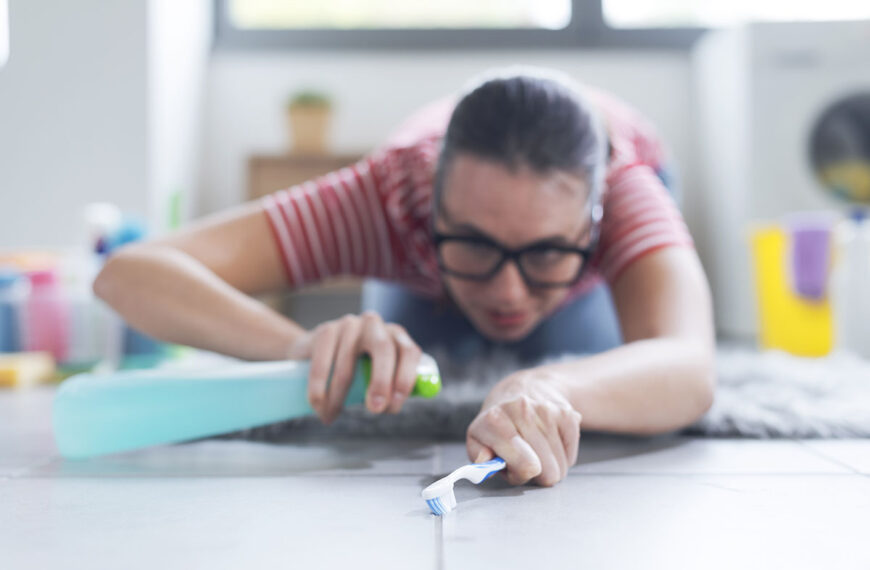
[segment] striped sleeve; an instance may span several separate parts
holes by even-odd
[[[693,242],[685,223],[674,201],[650,165],[638,164],[623,169],[612,176],[603,203],[604,210],[597,259],[598,269],[611,285],[630,264],[647,254],[666,246],[693,247]]]
[[[261,204],[275,239],[290,286],[297,287],[318,282],[329,277],[344,275],[391,277],[396,273],[396,247],[387,223],[382,182],[375,172],[384,170],[379,162],[384,155],[369,156],[353,165],[302,184],[270,194],[261,199]]]

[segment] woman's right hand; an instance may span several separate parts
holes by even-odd
[[[368,311],[360,315],[346,315],[338,319],[325,322],[305,334],[292,345],[289,355],[291,359],[310,359],[308,386],[309,403],[324,423],[329,424],[337,417],[341,410],[351,383],[358,359],[363,354],[368,354],[372,362],[370,383],[366,395],[365,405],[372,413],[397,413],[412,390],[416,379],[416,370],[422,351],[402,326],[384,322],[376,312]]]

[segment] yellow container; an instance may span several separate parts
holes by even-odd
[[[824,356],[831,351],[833,344],[833,320],[830,300],[827,296],[819,301],[805,299],[796,294],[790,286],[788,275],[788,235],[780,226],[772,224],[751,228],[751,240],[760,322],[759,342],[763,349],[779,349],[799,356],[814,357]]]
[[[20,353],[6,353],[0,354],[0,388],[27,388],[53,380],[56,372],[54,360],[50,352],[22,352]]]

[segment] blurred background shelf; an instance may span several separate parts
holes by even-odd
[[[320,155],[280,154],[260,154],[251,156],[248,160],[248,200],[257,199],[278,190],[299,184],[350,165],[360,160],[363,154],[324,154]]]

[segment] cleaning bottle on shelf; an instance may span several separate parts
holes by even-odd
[[[844,220],[837,226],[834,237],[835,251],[835,263],[831,281],[832,299],[836,331],[836,342],[838,348],[870,359],[870,222],[865,211],[855,209],[849,219]]]
[[[88,304],[86,333],[90,333],[90,340],[80,348],[94,354],[95,369],[110,371],[118,368],[122,359],[123,345],[123,321],[114,311],[94,295],[92,289],[93,282],[111,251],[112,237],[118,232],[123,220],[122,212],[115,204],[104,202],[95,202],[87,205],[81,212],[82,229],[78,251],[80,278],[80,287],[77,295],[80,301]]]
[[[65,361],[68,353],[69,314],[67,300],[55,269],[46,269],[32,270],[26,274],[30,284],[30,293],[25,303],[24,318],[24,347],[26,351],[43,351],[50,352],[58,363]]]
[[[81,369],[89,369],[102,359],[105,342],[106,328],[105,317],[100,314],[92,288],[96,268],[91,257],[77,251],[65,258],[62,270],[63,283],[69,307],[69,335],[66,368],[74,370]]]
[[[69,319],[70,333],[66,369],[89,369],[107,358],[108,335],[113,334],[120,336],[119,328],[113,319],[109,309],[95,297],[92,290],[93,282],[103,264],[106,253],[105,245],[121,226],[123,216],[117,206],[109,203],[90,203],[82,210],[80,235],[76,245],[63,260],[62,271],[62,281],[69,300]]]
[[[0,267],[0,353],[13,353],[22,351],[21,326],[21,314],[24,302],[27,296],[27,284],[21,273],[13,268]]]
[[[124,323],[122,335],[122,349],[123,355],[122,368],[148,368],[157,364],[166,357],[168,347],[169,346]],[[144,224],[133,218],[125,217],[109,241],[107,254],[128,244],[140,241],[146,237],[146,230]]]
[[[823,357],[831,351],[834,340],[833,314],[829,295],[825,288],[828,277],[828,248],[829,220],[827,214],[804,213],[790,216],[781,223],[756,223],[751,228],[751,244],[758,304],[759,328],[759,345],[764,350],[774,349],[805,357]]]

